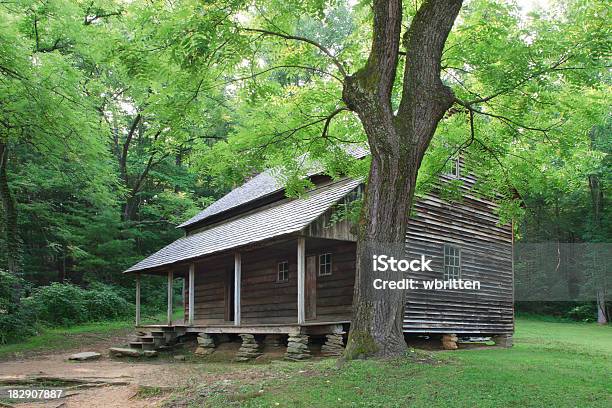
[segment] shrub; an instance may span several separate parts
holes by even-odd
[[[86,306],[84,290],[72,284],[55,282],[47,286],[39,287],[35,289],[32,296],[24,300],[35,312],[38,320],[42,323],[54,326],[66,326],[88,321],[88,314]]]
[[[132,314],[133,308],[131,304],[114,288],[110,286],[97,283],[91,286],[90,289],[84,292],[84,303],[88,316],[88,321],[93,321],[110,320],[128,316]]]
[[[16,288],[22,288],[25,284],[24,280],[3,270],[0,270],[0,315],[5,314],[12,313],[17,304],[16,299],[20,298],[20,293],[16,293]]]
[[[112,320],[133,316],[134,308],[130,296],[133,292],[128,289],[95,282],[87,289],[68,283],[55,283],[33,289],[31,296],[22,298],[17,302],[14,288],[19,286],[24,287],[20,279],[0,270],[0,344],[19,341],[36,334],[40,326],[69,326],[86,322]],[[160,309],[156,307],[156,312]]]
[[[595,303],[585,303],[587,304],[580,305],[573,308],[567,313],[567,316],[572,319],[578,321],[588,322],[592,322],[596,321],[597,313],[597,309]]]
[[[32,310],[25,307],[17,302],[18,297],[20,293],[16,293],[16,288],[23,288],[26,284],[24,280],[0,269],[0,344],[18,341],[37,333],[36,317]]]
[[[17,308],[13,312],[5,314],[0,314],[0,344],[11,343],[21,341],[38,333],[38,327],[35,314],[33,311],[26,308]]]

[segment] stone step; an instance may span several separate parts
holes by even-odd
[[[156,348],[154,343],[135,341],[137,342],[130,342],[129,344],[131,348],[145,350],[153,350]]]
[[[155,337],[146,335],[147,336],[137,336],[136,341],[146,343],[152,343],[155,341]]]
[[[122,357],[120,356],[138,357],[142,355],[142,351],[137,349],[130,348],[126,348],[114,347],[109,349],[111,356],[115,356]]]
[[[130,348],[113,347],[109,349],[110,355],[116,357],[139,357],[143,356],[148,357],[153,357],[157,356],[157,352],[153,350],[147,350],[143,351],[138,349]]]

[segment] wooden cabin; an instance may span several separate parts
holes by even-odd
[[[141,275],[154,274],[168,276],[168,327],[180,327],[184,331],[205,334],[229,333],[244,334],[285,334],[290,333],[317,334],[336,333],[350,329],[355,271],[356,238],[348,220],[331,222],[339,203],[349,201],[358,196],[363,187],[360,181],[347,178],[338,180],[316,173],[309,176],[315,187],[301,198],[286,198],[283,186],[271,170],[257,175],[179,226],[186,232],[184,236],[128,269],[126,273],[135,275],[139,283]],[[448,203],[434,193],[418,200],[406,239],[409,256],[417,257],[423,254],[432,259],[433,272],[413,274],[417,279],[472,279],[481,282],[481,290],[411,291],[407,293],[403,328],[406,333],[430,333],[490,336],[513,333],[513,296],[512,231],[510,225],[498,225],[495,203],[469,194],[469,188],[475,179],[461,173],[458,160],[452,174],[442,175],[441,182],[458,177],[465,183],[462,202]],[[179,321],[172,321],[172,281],[177,278],[184,279],[185,317]],[[137,283],[137,308],[136,325],[141,327],[139,314],[140,287]]]

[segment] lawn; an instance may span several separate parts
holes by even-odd
[[[0,345],[0,359],[12,356],[24,355],[28,353],[46,353],[54,350],[69,349],[90,343],[94,343],[117,336],[125,335],[133,330],[134,324],[133,318],[128,320],[124,320],[97,322],[84,324],[68,327],[43,328],[37,336],[31,337],[22,342],[2,345]],[[144,319],[143,324],[157,323],[165,321],[167,315],[164,313]],[[178,320],[183,314],[182,308],[174,311],[173,318]]]
[[[338,368],[334,358],[295,363],[283,361],[243,364],[189,356],[186,362],[178,363],[171,358],[153,361],[143,361],[139,364],[190,364],[192,376],[184,377],[183,386],[163,392],[166,406],[216,407],[221,406],[264,407],[485,407],[612,407],[612,326],[603,327],[592,324],[542,321],[532,318],[518,318],[516,324],[515,345],[512,349],[490,348],[436,352],[411,350],[407,357],[386,361],[355,361]],[[81,341],[88,336],[107,337],[132,327],[132,322],[112,322],[86,325],[63,329],[50,329],[24,343],[0,347],[0,357],[19,352],[27,355],[32,352],[50,351],[69,347],[72,341]]]
[[[40,334],[29,338],[23,342],[4,345],[0,346],[0,359],[11,356],[26,355],[27,353],[44,352],[72,348],[82,344],[84,339],[90,338],[92,342],[98,340],[101,335],[108,335],[127,330],[133,326],[133,322],[123,321],[113,321],[111,322],[100,322],[68,327],[48,328],[41,330]]]
[[[515,347],[508,349],[498,348],[427,353],[418,351],[408,354],[420,356],[417,360],[406,358],[389,361],[354,361],[337,370],[333,359],[304,363],[274,363],[270,369],[270,377],[257,383],[238,387],[232,391],[209,394],[203,399],[193,398],[199,394],[192,389],[182,392],[191,396],[182,401],[192,406],[222,406],[230,404],[248,407],[407,407],[612,407],[612,327],[600,327],[594,324],[548,322],[521,318],[516,323]]]

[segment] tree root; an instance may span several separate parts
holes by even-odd
[[[67,390],[91,388],[107,386],[120,386],[129,385],[131,382],[124,380],[120,380],[97,378],[73,378],[46,376],[30,376],[22,378],[0,378],[0,385],[29,386],[29,385],[46,386],[60,386]]]

